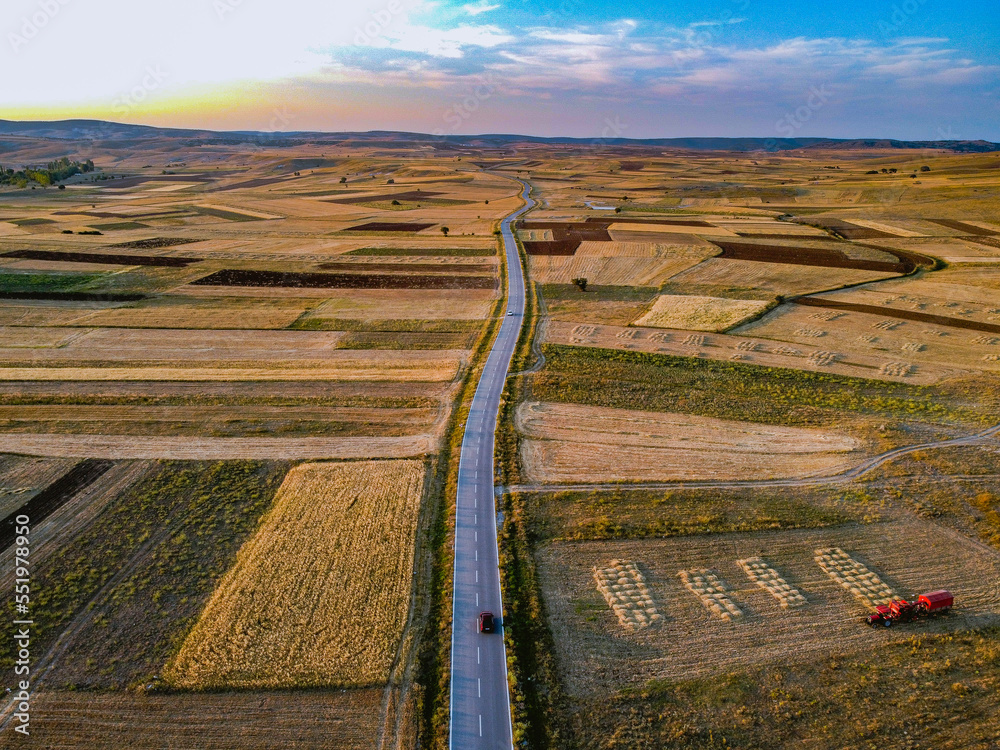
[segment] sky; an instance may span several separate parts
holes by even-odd
[[[695,2],[555,0],[177,0],[155,4],[125,0],[4,0],[0,19],[0,119],[39,119],[82,117],[162,126],[265,131],[344,131],[399,130],[444,134],[509,133],[601,139],[721,136],[1000,140],[1000,19],[995,0],[702,0]]]

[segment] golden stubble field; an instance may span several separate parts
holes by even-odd
[[[517,409],[517,425],[522,435],[521,457],[528,481],[546,483],[577,483],[627,481],[712,480],[736,479],[745,480],[837,474],[864,459],[863,443],[849,436],[835,431],[785,427],[688,415],[563,404],[526,402]]]
[[[192,689],[247,689],[307,687],[364,687],[387,681],[408,617],[413,576],[414,545],[425,471],[421,460],[302,464],[290,472],[256,535],[242,547],[232,568],[227,572],[178,653],[164,671],[164,678],[174,687]]]

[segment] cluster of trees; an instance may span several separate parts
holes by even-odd
[[[27,186],[29,182],[34,182],[40,185],[45,186],[56,184],[76,174],[93,172],[95,168],[93,161],[89,159],[83,162],[71,161],[66,157],[62,158],[48,163],[43,167],[26,167],[21,170],[9,169],[0,165],[0,184],[12,184],[22,188]]]
[[[880,173],[887,174],[894,174],[898,173],[898,168],[882,168]],[[919,172],[930,172],[931,168],[925,165],[920,168]],[[871,170],[865,173],[869,175],[879,174],[879,170]]]

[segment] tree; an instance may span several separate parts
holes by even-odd
[[[622,212],[622,208],[619,206],[614,209],[614,211],[616,214],[620,214]]]
[[[580,277],[572,279],[572,283],[578,287],[581,292],[585,292],[587,288],[588,282],[587,278]]]
[[[346,184],[347,182],[347,178],[345,177],[341,177],[340,180],[340,184]]]
[[[391,201],[391,205],[396,206],[402,205],[401,204],[397,199],[396,201],[395,199]]]
[[[395,182],[393,178],[389,178],[386,183],[387,185],[391,185],[395,184]]]
[[[447,226],[441,226],[441,231],[444,236],[447,236],[450,230]]]
[[[931,170],[930,166],[925,165],[920,168],[921,173],[922,172],[930,172]]]

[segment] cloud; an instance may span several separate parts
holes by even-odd
[[[395,90],[412,109],[435,96],[461,98],[488,80],[493,102],[517,100],[519,106],[551,102],[553,121],[606,106],[613,112],[631,108],[662,112],[672,107],[706,107],[742,123],[741,113],[782,111],[799,106],[808,87],[828,84],[836,88],[836,105],[846,108],[873,101],[896,102],[900,90],[919,91],[922,106],[948,101],[949,117],[962,100],[977,112],[997,99],[998,66],[942,37],[916,35],[889,41],[837,36],[777,38],[768,44],[748,42],[734,30],[748,21],[729,13],[676,26],[655,17],[596,20],[611,13],[542,13],[526,2],[520,12],[498,0],[357,0],[346,4],[322,0],[286,0],[280,5],[239,0],[173,0],[169,8],[152,5],[138,10],[131,0],[92,0],[85,6],[67,2],[32,42],[20,50],[0,49],[0,68],[19,71],[3,80],[5,106],[91,101],[106,103],[140,83],[148,66],[160,66],[166,75],[162,88],[148,95],[151,106],[158,97],[206,87],[273,83],[274,90],[325,92],[334,107],[340,91]],[[115,38],[115,45],[95,45],[68,66],[51,49],[76,49],[81,38]],[[38,0],[10,0],[9,18],[29,17]],[[212,10],[221,3],[227,12]]]
[[[481,2],[475,3],[470,3],[462,6],[462,10],[466,13],[475,16],[501,8],[501,4],[491,4],[486,0],[481,0]]]

